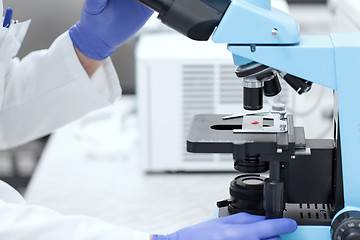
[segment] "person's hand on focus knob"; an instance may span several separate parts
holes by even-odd
[[[168,235],[153,235],[151,240],[262,240],[264,239],[269,240],[280,240],[279,235],[294,232],[297,228],[297,224],[294,220],[285,218],[265,220],[265,217],[252,215],[245,213],[239,213],[231,216],[219,218],[198,224],[194,226],[188,227]]]
[[[139,30],[146,22],[153,12],[153,11],[143,5],[135,0],[85,0],[81,16],[81,20],[69,30],[70,37],[73,43],[78,50],[87,57],[97,60],[103,60],[112,54],[115,50],[118,47]]]

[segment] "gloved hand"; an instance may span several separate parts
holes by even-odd
[[[297,224],[294,220],[285,218],[277,219],[265,220],[265,217],[261,216],[256,216],[245,213],[241,213],[230,216],[216,219],[201,223],[197,225],[186,228],[169,235],[153,235],[152,240],[260,240],[264,239],[271,240],[280,240],[279,235],[293,232],[297,229]]]
[[[86,56],[98,60],[103,60],[112,54],[115,50],[118,47],[141,28],[152,14],[154,12],[135,0],[85,0],[80,21],[70,29],[69,33],[75,47]]]

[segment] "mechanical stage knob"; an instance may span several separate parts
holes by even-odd
[[[360,238],[360,212],[356,211],[349,211],[343,213],[336,218],[333,222],[331,227],[332,237],[333,240],[359,240]]]

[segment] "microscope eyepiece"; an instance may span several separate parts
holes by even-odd
[[[218,1],[210,0],[137,0],[141,3],[154,10],[159,13],[158,18],[166,25],[194,40],[205,41],[209,39],[217,25],[218,25],[231,2],[231,0],[216,0]]]
[[[160,13],[160,15],[164,14],[171,6],[174,0],[137,0],[141,3],[159,13]]]

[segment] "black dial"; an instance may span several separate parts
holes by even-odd
[[[349,211],[343,213],[336,218],[332,224],[331,229],[332,235],[332,239],[335,240],[359,240],[360,238],[360,212],[356,211]]]

